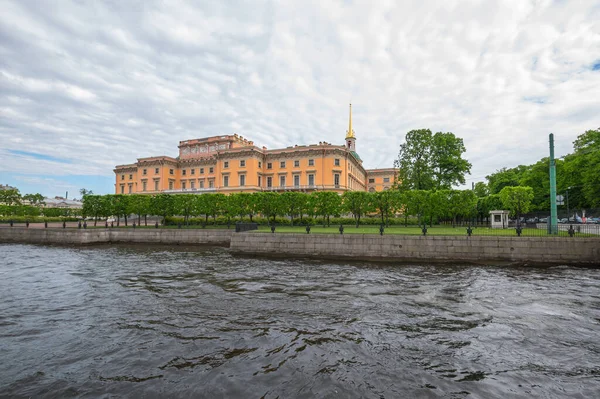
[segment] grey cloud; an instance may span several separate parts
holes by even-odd
[[[600,74],[588,66],[600,57],[600,27],[593,1],[567,5],[550,2],[510,1],[476,5],[470,3],[426,1],[416,3],[328,2],[309,1],[304,3],[256,2],[58,2],[52,7],[36,1],[9,1],[0,16],[0,150],[45,151],[71,161],[79,174],[112,176],[113,165],[132,162],[138,157],[163,154],[176,155],[178,140],[235,132],[270,148],[323,141],[342,143],[347,125],[347,103],[353,101],[358,148],[366,167],[390,167],[406,131],[417,128],[451,131],[464,138],[473,167],[472,176],[484,176],[501,167],[534,162],[546,155],[547,135],[552,130],[557,136],[557,150],[568,152],[577,134],[599,125],[596,109],[600,109]],[[7,173],[39,173],[39,168],[5,153]],[[56,165],[43,164],[46,174],[63,174]]]

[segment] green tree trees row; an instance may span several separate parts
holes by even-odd
[[[390,217],[399,214],[418,217],[425,222],[431,223],[434,219],[456,222],[458,218],[472,218],[477,210],[477,200],[472,190],[439,190],[435,192],[420,190],[402,192],[394,190],[373,193],[352,191],[339,195],[333,192],[315,192],[310,194],[298,192],[273,193],[275,192],[223,194],[158,194],[153,196],[145,195],[86,195],[83,200],[83,214],[88,217],[99,218],[116,217],[118,226],[122,218],[126,226],[130,216],[135,215],[138,225],[150,215],[159,216],[164,220],[171,216],[183,216],[183,222],[187,223],[191,217],[202,217],[207,224],[211,218],[213,222],[219,217],[224,217],[228,223],[246,218],[252,219],[257,215],[261,215],[272,222],[279,216],[289,218],[291,224],[298,220],[302,223],[304,217],[317,218],[329,226],[331,217],[338,217],[342,215],[352,215],[357,227],[365,215],[377,215],[383,223],[387,223]]]
[[[600,128],[593,130],[589,130],[579,136],[574,142],[574,152],[556,160],[557,182],[557,193],[564,195],[568,192],[570,207],[574,209],[586,209],[600,207]],[[533,191],[533,197],[531,201],[531,211],[546,211],[550,209],[549,186],[549,158],[543,158],[534,164],[530,165],[521,165],[511,168],[503,168],[486,177],[488,183],[479,182],[474,189],[479,197],[500,194],[505,187],[524,186],[531,187]]]

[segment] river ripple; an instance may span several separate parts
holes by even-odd
[[[540,268],[405,265],[321,262],[312,260],[271,260],[233,257],[223,248],[109,247],[69,248],[0,244],[0,396],[65,397],[95,397],[107,395],[138,397],[211,397],[270,398],[353,397],[376,398],[426,397],[463,398],[597,397],[600,388],[600,270],[564,267]]]

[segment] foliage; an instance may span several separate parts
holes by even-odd
[[[0,190],[0,204],[9,205],[20,205],[21,203],[22,198],[20,193],[18,189],[9,189],[7,190]]]
[[[341,208],[341,203],[342,203],[340,195],[334,192],[321,191],[319,192],[315,192],[311,195],[314,199],[315,211],[316,215],[322,216],[324,226],[326,221],[328,227],[330,224],[330,217],[335,215],[339,215]]]
[[[405,139],[405,143],[401,144],[398,158],[395,162],[395,166],[399,168],[399,185],[406,190],[418,190],[449,189],[456,184],[465,184],[465,175],[470,173],[471,164],[461,157],[466,150],[462,139],[457,137],[452,133],[439,132],[434,134],[428,129],[420,129],[407,132]]]
[[[512,215],[516,215],[517,219],[524,213],[528,212],[534,197],[533,189],[529,187],[518,186],[514,187],[510,186],[511,187],[504,187],[500,193],[500,198],[504,207],[510,211]]]
[[[356,222],[356,227],[358,228],[360,224],[361,217],[367,213],[373,210],[373,205],[370,200],[370,196],[369,193],[360,191],[346,191],[342,196],[342,210],[346,212],[352,213],[353,216]]]

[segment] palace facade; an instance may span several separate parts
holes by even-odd
[[[299,145],[270,150],[265,147],[258,147],[252,142],[236,134],[180,141],[178,158],[163,156],[139,158],[136,163],[116,166],[114,170],[116,179],[115,194],[198,193],[221,193],[273,191],[331,191],[341,193],[348,191],[381,191],[389,189],[395,181],[396,169],[365,169],[356,150],[356,138],[352,126],[352,112],[350,104],[349,128],[346,134],[344,146],[324,142],[308,145]]]

